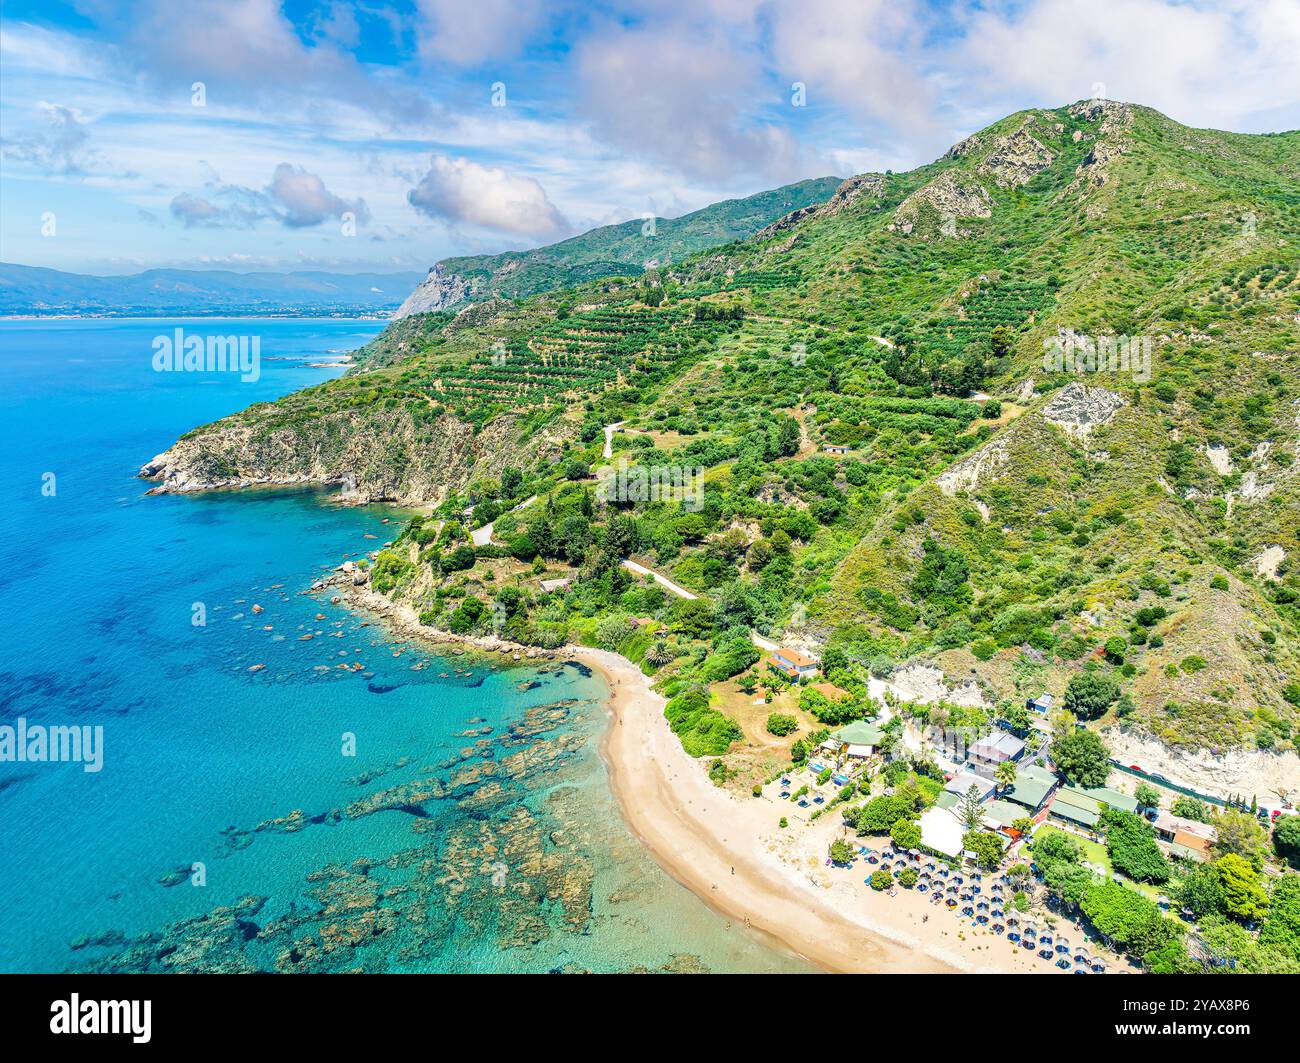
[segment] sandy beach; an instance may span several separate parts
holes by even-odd
[[[861,882],[869,869],[860,859],[850,868],[827,867],[826,854],[831,840],[842,832],[838,815],[800,827],[779,828],[783,807],[770,800],[738,797],[710,781],[700,762],[687,755],[663,714],[664,701],[637,666],[613,652],[574,646],[542,651],[495,639],[455,636],[420,625],[414,611],[358,586],[341,588],[350,604],[376,617],[399,636],[436,645],[454,644],[501,655],[579,660],[598,671],[610,687],[610,724],[601,747],[612,789],[628,825],[661,867],[722,915],[775,946],[802,957],[828,972],[878,973],[1057,972],[1053,966],[988,931],[974,928],[914,891],[900,890],[894,898],[872,891]]]

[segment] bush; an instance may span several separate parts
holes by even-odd
[[[889,871],[883,869],[879,869],[870,876],[870,885],[873,890],[882,891],[889,889],[893,884],[893,878]]]
[[[671,698],[665,707],[665,715],[674,733],[679,737],[686,752],[693,757],[724,755],[733,743],[743,736],[736,722],[711,707],[708,693],[694,688]]]
[[[798,728],[798,722],[794,716],[772,712],[767,719],[766,726],[768,733],[780,737],[785,737],[795,732]]]
[[[1081,719],[1089,720],[1099,718],[1119,698],[1120,690],[1116,681],[1104,672],[1096,671],[1086,671],[1072,676],[1067,685],[1063,706]]]

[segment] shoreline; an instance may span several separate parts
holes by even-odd
[[[861,868],[839,873],[838,883],[822,882],[825,848],[837,826],[831,821],[801,835],[777,828],[780,810],[764,799],[748,802],[714,785],[672,732],[662,711],[666,700],[651,689],[649,679],[630,661],[610,651],[574,645],[545,650],[491,637],[465,636],[421,626],[413,608],[341,580],[328,580],[317,591],[337,593],[343,603],[382,622],[397,637],[513,662],[576,659],[601,674],[609,690],[606,706],[610,721],[598,745],[611,790],[628,829],[662,869],[715,912],[771,946],[801,958],[828,973],[947,973],[1006,972],[1028,969],[1005,940],[989,937],[1006,948],[1005,960],[972,956],[956,940],[965,937],[954,922],[917,917],[921,895],[885,899],[860,886]],[[870,901],[889,907],[880,912],[865,909]]]

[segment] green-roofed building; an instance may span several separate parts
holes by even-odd
[[[1081,791],[1070,787],[1062,787],[1053,798],[1050,808],[1050,817],[1066,823],[1093,831],[1100,820],[1103,808],[1102,803],[1090,797]]]
[[[1058,786],[1058,779],[1053,773],[1036,765],[1019,765],[1016,782],[1002,793],[1002,797],[1030,810],[1030,814],[1036,814]]]
[[[1094,800],[1101,802],[1109,807],[1136,813],[1138,806],[1136,798],[1131,795],[1104,786],[1091,788],[1073,787],[1062,787],[1077,790]]]
[[[1060,821],[1094,831],[1106,807],[1111,807],[1130,812],[1136,812],[1137,802],[1134,797],[1106,787],[1085,788],[1064,784],[1057,792],[1050,807],[1050,815]]]
[[[1021,805],[998,798],[988,804],[984,809],[985,819],[1003,830],[1009,829],[1016,820],[1026,818],[1029,814],[1026,808]]]
[[[860,720],[847,725],[832,733],[831,737],[845,745],[877,747],[882,743],[884,736],[883,727],[874,723]]]

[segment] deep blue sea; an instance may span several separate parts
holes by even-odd
[[[307,589],[322,572],[381,545],[402,515],[381,507],[341,508],[325,492],[268,490],[150,497],[135,471],[187,429],[342,372],[308,364],[361,345],[381,328],[380,322],[329,320],[0,321],[0,404],[4,411],[0,549],[0,724],[103,726],[102,770],[89,774],[78,764],[0,763],[0,971],[119,970],[804,970],[717,916],[653,864],[621,823],[596,751],[605,716],[601,679],[573,666],[501,668],[395,643],[381,630]],[[233,374],[154,372],[152,340],[180,325],[195,334],[256,334],[261,344],[261,379],[246,383]]]

